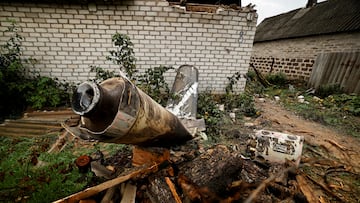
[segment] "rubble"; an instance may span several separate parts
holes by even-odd
[[[300,161],[303,138],[291,135],[262,130],[255,133],[255,137],[248,136],[246,152],[233,151],[226,146],[219,145],[204,151],[198,139],[190,140],[192,137],[187,128],[182,125],[186,123],[187,127],[193,125],[195,129],[201,128],[202,122],[196,120],[197,90],[197,69],[191,66],[182,66],[178,71],[172,92],[179,97],[168,102],[167,110],[163,108],[124,77],[108,79],[100,84],[85,82],[78,87],[73,99],[73,110],[82,117],[79,126],[65,126],[70,132],[83,138],[94,139],[107,142],[134,144],[132,152],[132,166],[138,168],[130,168],[115,178],[101,184],[65,198],[56,202],[73,202],[93,196],[97,192],[108,190],[101,200],[112,201],[115,186],[121,183],[126,185],[120,202],[149,202],[227,202],[241,201],[250,202],[256,199],[262,200],[269,200],[267,195],[261,195],[266,187],[273,187],[282,190],[289,196],[296,193],[283,188],[272,180],[278,180],[279,175],[274,178],[271,171],[273,164],[281,169],[283,177],[281,182],[287,185],[288,169],[283,169],[287,163],[292,168],[297,167]],[[110,180],[115,173],[102,165],[101,161],[91,161],[90,166],[96,176]],[[230,112],[229,117],[236,123],[235,112]],[[251,159],[244,157],[246,153],[255,155]],[[244,126],[255,127],[254,123],[247,122]],[[131,179],[137,183],[124,182]],[[185,142],[189,141],[180,147],[175,146]],[[78,166],[86,165],[81,162]],[[279,195],[278,199],[285,198]],[[260,156],[264,160],[258,160]],[[266,165],[265,169],[260,165]],[[182,123],[179,119],[183,119]]]
[[[274,96],[275,101],[278,102],[280,101],[280,97],[278,96]]]
[[[258,100],[261,102],[266,102],[266,99],[264,98],[259,98]]]
[[[137,202],[282,202],[349,202],[349,197],[355,198],[358,190],[354,188],[344,179],[340,180],[337,176],[347,176],[353,180],[359,178],[358,174],[351,163],[350,152],[346,147],[331,139],[325,140],[328,145],[318,146],[305,140],[307,146],[303,149],[299,165],[291,161],[286,161],[279,163],[264,162],[251,156],[251,141],[257,132],[251,131],[233,130],[229,132],[223,132],[229,136],[233,134],[238,134],[234,137],[241,146],[235,147],[236,142],[232,141],[233,146],[218,145],[207,148],[200,139],[191,140],[180,146],[165,148],[133,147],[132,152],[122,152],[106,158],[100,153],[92,154],[90,168],[96,176],[102,177],[105,182],[65,198],[56,202],[120,202],[124,201]],[[330,147],[334,147],[345,156],[340,160],[331,158]],[[263,122],[257,122],[247,118],[247,122],[253,122],[255,129],[263,128]],[[147,157],[152,154],[154,158],[146,158],[142,161],[135,161],[140,157]],[[108,177],[101,174],[102,169],[110,173]],[[74,140],[66,138],[63,142],[70,143]],[[304,130],[296,133],[311,133]],[[72,123],[76,124],[75,119],[72,119]],[[345,198],[343,193],[338,191],[345,191]],[[282,121],[280,125],[286,125]]]
[[[251,150],[254,150],[256,158],[260,158],[271,163],[284,163],[288,160],[293,161],[297,165],[299,165],[304,141],[304,137],[277,132],[265,130],[259,130],[255,132],[256,146]]]
[[[269,201],[272,199],[282,200],[292,198],[306,198],[298,188],[292,188],[288,186],[289,179],[296,182],[297,166],[290,163],[269,165],[252,160],[243,156],[244,151],[235,151],[224,145],[217,145],[206,150],[203,150],[200,142],[194,140],[178,148],[172,148],[170,154],[167,148],[151,147],[141,148],[134,146],[133,151],[132,167],[127,168],[116,178],[107,181],[103,183],[55,202],[77,202],[81,199],[88,199],[97,194],[97,199],[107,200],[112,200],[115,196],[113,190],[117,191],[121,191],[124,186],[126,187],[130,184],[132,188],[130,192],[123,192],[119,202],[125,202],[125,199],[129,198],[137,202],[247,202],[258,202]],[[279,190],[282,194],[270,193],[264,189],[266,188],[273,190]],[[282,176],[285,181],[279,180],[280,174],[286,176]],[[115,169],[125,167],[116,165]],[[102,193],[99,198],[100,191],[107,191]]]
[[[229,142],[208,147],[203,140],[207,140],[206,134],[199,133],[198,138],[185,140],[182,146],[170,139],[171,145],[138,146],[129,138],[131,143],[129,152],[120,152],[110,157],[105,157],[100,151],[90,155],[81,156],[75,162],[81,172],[92,171],[96,178],[101,178],[104,182],[59,200],[55,202],[177,202],[219,202],[223,203],[240,202],[349,202],[347,197],[354,197],[360,192],[358,188],[353,188],[344,179],[340,180],[337,175],[347,176],[351,179],[359,179],[358,167],[353,164],[347,148],[332,139],[325,140],[326,144],[316,145],[295,134],[307,134],[311,137],[316,137],[311,132],[304,130],[292,130],[291,134],[287,130],[294,128],[295,124],[288,125],[279,119],[279,114],[269,118],[259,117],[255,120],[251,118],[244,118],[243,129],[231,129],[221,133],[232,138]],[[60,135],[58,140],[48,152],[59,152],[69,143],[74,142],[73,138],[83,132],[79,126],[87,123],[80,116],[72,117],[61,126],[67,130]],[[177,118],[192,138],[194,134],[189,132],[189,128],[204,130],[202,121],[194,120],[193,108],[185,108],[196,102],[186,102],[180,99],[173,103],[173,107],[179,104],[181,111]],[[86,117],[92,111],[86,111],[92,104],[95,95],[89,94],[89,90],[96,90],[97,85],[85,83],[76,100],[80,103],[78,111]],[[131,109],[133,96],[139,94],[133,85],[128,83],[129,89],[125,89],[122,93],[127,93],[126,100],[120,100],[120,105],[116,106],[116,113],[121,110],[121,102],[126,101],[123,105]],[[187,95],[191,98],[197,99],[193,88],[194,80],[178,89],[183,97]],[[286,130],[272,131],[267,129],[271,124],[290,127]],[[341,152],[343,159],[334,159],[331,154],[330,146]],[[124,77],[102,83],[111,86],[120,82],[127,83]],[[192,117],[188,123],[178,117]],[[282,115],[289,120],[290,115]],[[239,121],[234,119],[232,125]],[[146,102],[153,102],[146,98]],[[259,101],[264,105],[266,102]]]
[[[61,123],[68,119],[70,120],[73,119],[78,120],[78,116],[70,109],[63,109],[65,110],[49,111],[38,111],[26,112],[22,118],[14,120],[10,119],[6,119],[4,123],[0,124],[0,131],[2,136],[21,137],[34,137],[41,136],[45,134],[58,133],[63,129]]]
[[[304,96],[303,95],[299,95],[297,98],[299,103],[304,103],[305,101]]]

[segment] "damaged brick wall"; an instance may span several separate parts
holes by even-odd
[[[135,45],[134,49],[137,60],[137,67],[142,71],[155,66],[166,65],[177,67],[184,64],[195,65],[199,70],[200,92],[208,88],[216,92],[222,92],[227,83],[227,78],[236,72],[247,73],[256,26],[257,15],[254,11],[246,10],[227,10],[220,7],[216,13],[196,12],[186,11],[182,8],[169,5],[168,1],[160,0],[151,0],[147,1],[135,0],[133,1],[119,1],[114,4],[109,2],[99,1],[103,3],[69,4],[17,3],[0,3],[0,20],[1,24],[0,43],[3,44],[8,38],[4,32],[9,24],[6,19],[15,19],[21,28],[19,33],[26,38],[23,43],[25,57],[35,57],[38,61],[34,68],[43,75],[55,77],[69,81],[82,82],[94,75],[89,72],[89,66],[94,65],[115,70],[119,68],[104,59],[112,49],[111,36],[117,32],[127,34]],[[166,79],[171,85],[176,72],[169,72]],[[239,85],[240,90],[244,89],[245,79],[241,78]]]
[[[284,73],[291,78],[294,78],[303,80],[307,80],[310,76],[314,62],[314,59],[304,58],[286,58],[264,57],[260,57],[252,56],[251,58],[251,62],[257,67],[264,73],[270,73],[271,70],[273,72],[271,73],[282,72]]]
[[[309,79],[315,59],[318,53],[329,52],[348,52],[360,50],[360,33],[347,33],[343,34],[339,34],[316,36],[301,38],[280,40],[265,42],[255,42],[253,48],[253,53],[250,61],[264,73],[269,73],[271,66],[273,63],[273,72],[282,72],[291,78],[301,79],[306,81]]]

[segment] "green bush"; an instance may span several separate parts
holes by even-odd
[[[219,135],[221,122],[223,116],[223,112],[219,110],[216,100],[214,95],[207,91],[207,92],[200,93],[198,96],[198,100],[197,113],[199,118],[204,118],[206,126],[206,132],[209,137],[215,140],[216,140]]]
[[[331,95],[325,98],[324,99],[322,103],[324,107],[325,107],[339,111],[342,111],[350,114],[356,116],[360,116],[360,96],[353,94],[347,95],[349,94],[338,94],[334,95]]]
[[[162,105],[165,106],[167,102],[171,95],[170,94],[170,90],[167,83],[166,82],[164,77],[164,73],[169,70],[174,69],[173,67],[165,66],[158,66],[160,67],[151,68],[147,70],[146,70],[144,74],[137,77],[137,81],[139,82],[139,88],[141,89],[151,97],[157,102]]]
[[[70,93],[73,88],[69,83],[61,82],[56,78],[52,78],[44,76],[37,76],[28,81],[26,96],[25,94],[27,104],[35,109],[42,109],[48,107],[69,106],[70,102]]]
[[[241,75],[238,71],[231,76],[232,77],[227,77],[227,78],[229,82],[225,89],[226,93],[222,99],[223,104],[224,103],[226,110],[231,111],[234,109],[237,109],[237,113],[240,113],[246,116],[255,116],[257,111],[256,111],[254,103],[254,98],[250,94],[244,93],[235,93],[233,89],[235,84],[237,84],[237,83],[241,77]]]
[[[272,74],[270,74],[266,75],[265,77],[268,82],[272,84],[280,87],[284,87],[287,83],[287,77],[284,73],[280,72]]]
[[[98,66],[90,66],[90,72],[94,72],[96,74],[94,79],[91,79],[91,81],[98,83],[99,83],[107,79],[115,77],[119,77],[119,74],[116,74],[115,71],[104,70],[104,69]]]
[[[0,120],[11,115],[16,115],[22,112],[26,107],[25,96],[24,98],[23,89],[25,88],[23,84],[26,83],[26,79],[25,75],[26,69],[24,64],[25,61],[21,59],[21,42],[23,39],[17,32],[17,27],[15,26],[15,22],[11,22],[11,26],[4,32],[10,33],[10,38],[5,44],[0,47],[0,108]]]
[[[234,85],[236,85],[239,80],[241,77],[241,76],[240,72],[238,72],[234,73],[231,77],[227,77],[227,78],[229,82],[227,86],[225,88],[226,93],[229,94],[234,92]]]
[[[342,87],[338,84],[327,84],[319,86],[315,93],[318,96],[322,98],[324,98],[330,95],[337,94],[342,94],[343,92],[343,91]]]
[[[133,82],[153,99],[160,104],[164,106],[168,100],[171,96],[169,87],[165,80],[164,73],[174,68],[167,66],[161,66],[147,69],[144,74],[138,75],[138,71],[135,64],[136,59],[134,55],[133,44],[130,39],[127,35],[117,33],[112,36],[112,40],[117,50],[110,51],[110,56],[106,56],[107,60],[111,61],[115,64],[119,65],[122,72],[123,70],[132,82]],[[112,77],[117,77],[121,76],[113,71],[105,70],[103,68],[95,66],[90,66],[92,72],[96,72],[95,79],[91,80],[97,83]]]
[[[225,105],[226,110],[231,111],[236,108],[236,112],[246,116],[255,116],[257,115],[257,111],[255,107],[254,100],[253,96],[246,93],[242,93],[238,94],[227,94],[223,97],[222,101]]]
[[[246,74],[246,78],[251,81],[256,81],[256,76],[257,78],[255,71],[251,71],[249,70]]]
[[[133,44],[130,39],[127,35],[117,33],[112,36],[112,41],[117,50],[114,50],[110,51],[111,56],[107,56],[107,60],[111,61],[115,64],[119,65],[120,66],[120,70],[124,71],[126,73],[130,80],[133,80],[137,72],[135,63],[136,59],[134,55],[133,46]]]
[[[11,20],[11,24],[5,32],[10,34],[10,38],[6,43],[0,47],[0,99],[0,121],[8,117],[17,116],[29,106],[37,109],[47,107],[54,107],[69,103],[68,91],[71,87],[71,85],[67,83],[62,83],[55,79],[43,76],[34,76],[30,72],[28,67],[34,64],[37,61],[31,58],[25,59],[22,58],[21,42],[25,39],[17,33],[18,29],[15,22]]]

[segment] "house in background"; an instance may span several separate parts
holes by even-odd
[[[317,56],[322,53],[356,52],[360,52],[360,0],[330,0],[319,3],[313,0],[309,0],[306,6],[283,14],[267,18],[258,25],[255,36],[251,63],[264,73],[273,72],[282,72],[291,78],[302,79],[308,82]],[[357,74],[359,74],[359,67],[357,67]]]

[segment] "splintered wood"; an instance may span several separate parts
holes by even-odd
[[[155,163],[159,164],[170,159],[170,153],[168,149],[162,148],[154,148],[156,147],[150,148],[142,148],[134,145],[133,150],[132,166],[150,165]]]
[[[297,175],[296,178],[299,187],[301,191],[305,196],[308,202],[310,203],[314,203],[318,202],[317,198],[314,195],[312,191],[314,190],[309,186],[309,185],[306,180],[302,175]]]
[[[357,189],[335,184],[337,172],[355,177],[359,176],[348,168],[339,166],[339,162],[332,161],[311,160],[306,157],[313,151],[306,150],[306,154],[299,165],[289,161],[284,164],[271,164],[252,160],[243,156],[243,152],[235,151],[225,145],[217,145],[205,150],[194,140],[192,143],[174,149],[133,147],[132,160],[128,169],[117,177],[113,179],[62,199],[55,202],[78,202],[82,200],[90,201],[95,199],[99,202],[144,203],[170,202],[181,203],[198,202],[202,203],[261,202],[329,202],[336,201],[347,202],[345,198],[339,195],[336,190],[346,188],[357,193]],[[316,169],[326,168],[325,172],[320,175],[314,172],[310,174],[306,173],[311,165],[316,165]],[[92,167],[101,168],[100,162],[96,162]],[[114,166],[118,168],[123,166]]]
[[[134,178],[138,176],[145,175],[152,172],[157,170],[157,165],[155,165],[148,168],[142,169],[137,170],[126,175],[115,178],[93,187],[85,189],[85,190],[74,194],[54,202],[55,203],[72,203],[79,202],[80,200],[88,198],[105,190],[115,186],[128,180],[132,178]]]

